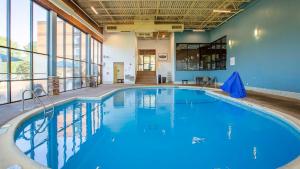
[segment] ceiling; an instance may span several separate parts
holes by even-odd
[[[247,5],[251,0],[71,0],[76,4],[101,27],[110,24],[134,24],[134,22],[145,21],[152,21],[156,24],[184,24],[184,29],[211,29],[220,25],[230,18],[243,10],[243,6]],[[93,11],[91,7],[95,9],[98,14]],[[220,11],[213,11],[218,10]]]

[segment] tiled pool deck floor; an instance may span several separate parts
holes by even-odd
[[[249,92],[248,97],[243,100],[253,103],[285,113],[293,116],[300,120],[300,100],[293,99],[265,94],[253,92]],[[62,93],[58,96],[52,97],[54,102],[56,102],[70,98],[75,97],[96,97],[104,94],[115,89],[126,87],[134,85],[101,85],[96,88],[85,88],[66,92]],[[8,104],[0,106],[0,126],[15,117],[22,113],[22,102],[15,102],[17,103]],[[31,110],[39,106],[39,105],[35,103],[32,99],[25,101],[25,110]],[[50,104],[50,100],[46,97],[41,97],[41,100],[46,104]],[[224,94],[221,90],[216,92]]]

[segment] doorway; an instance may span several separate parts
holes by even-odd
[[[155,71],[156,69],[156,51],[153,49],[141,49],[139,50],[138,65],[138,71]]]
[[[114,62],[114,67],[113,65],[114,69],[114,83],[124,83],[124,62]]]

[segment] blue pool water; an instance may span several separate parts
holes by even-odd
[[[44,115],[40,114],[31,118],[22,124],[17,131],[15,137],[16,144],[27,156],[41,164],[52,168],[79,169],[271,169],[282,166],[300,155],[300,134],[298,130],[279,119],[261,112],[235,105],[207,95],[203,91],[172,88],[145,88],[143,89],[128,89],[119,91],[107,97],[101,101],[94,101],[78,100],[56,107],[54,115],[47,125],[40,127]]]

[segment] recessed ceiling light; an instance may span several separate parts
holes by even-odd
[[[231,11],[229,10],[224,10],[214,9],[213,12],[218,13],[231,13]]]
[[[193,29],[193,32],[205,32],[205,30],[203,29]]]
[[[91,7],[92,11],[97,15],[98,13],[92,5]]]

